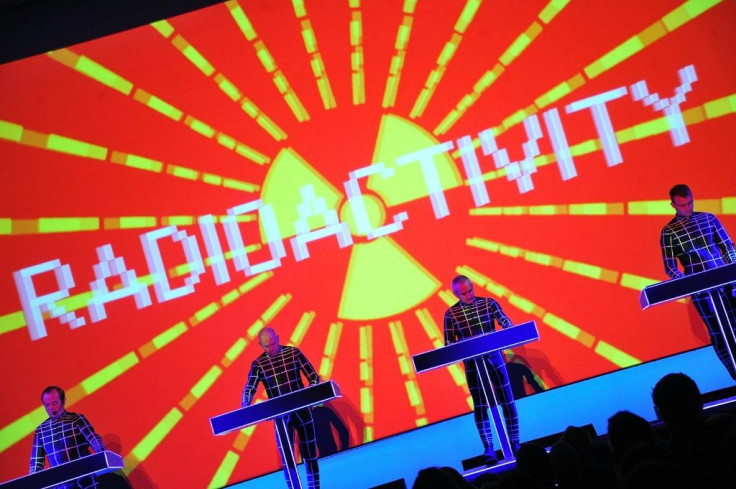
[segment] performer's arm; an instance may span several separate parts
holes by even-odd
[[[45,450],[41,441],[40,435],[37,430],[34,435],[33,445],[32,450],[30,461],[29,473],[35,473],[44,469],[45,461]]]
[[[242,393],[241,407],[245,407],[250,405],[255,395],[257,386],[262,376],[262,371],[259,365],[255,362],[253,362],[249,374],[248,379]]]
[[[510,319],[503,312],[499,304],[495,301],[491,299],[491,311],[494,318],[503,328],[507,328],[513,325]]]
[[[312,365],[303,353],[300,350],[298,353],[298,358],[300,363],[300,367],[302,371],[307,378],[310,385],[314,385],[319,384],[320,380],[319,376],[316,371]]]
[[[444,319],[444,335],[445,345],[448,345],[456,341],[456,327],[455,322],[450,309],[448,309],[445,314]]]
[[[723,254],[726,263],[736,263],[736,249],[734,248],[734,244],[730,237],[717,218],[713,215],[713,223],[715,230],[715,241]]]
[[[665,272],[670,278],[676,278],[684,276],[684,274],[677,266],[676,251],[676,247],[672,233],[666,229],[662,230],[660,242]]]
[[[99,453],[105,450],[104,444],[101,436],[96,433],[94,429],[85,416],[80,414],[78,420],[74,422],[76,426],[96,453]]]

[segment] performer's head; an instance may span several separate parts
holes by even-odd
[[[689,187],[684,184],[678,184],[671,188],[669,192],[672,207],[676,210],[676,215],[683,217],[690,217],[692,214],[694,206],[692,193]]]
[[[50,418],[60,418],[65,412],[65,393],[63,389],[57,386],[48,386],[42,391],[41,399],[45,409]]]
[[[474,302],[475,296],[472,282],[470,280],[467,276],[459,275],[452,280],[452,289],[454,294],[462,303],[471,304]]]
[[[274,356],[278,354],[280,350],[279,337],[273,329],[269,327],[263,327],[258,334],[259,344],[269,356]]]

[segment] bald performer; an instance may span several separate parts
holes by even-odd
[[[280,345],[278,336],[272,328],[264,327],[258,334],[259,343],[264,352],[253,361],[242,396],[242,407],[249,406],[254,398],[259,381],[263,384],[270,399],[305,388],[301,373],[305,376],[311,386],[319,383],[319,376],[304,354],[296,347]],[[314,420],[310,408],[304,408],[286,415],[286,424],[293,444],[295,430],[299,436],[299,449],[305,464],[308,489],[319,489],[320,485]],[[287,473],[286,479],[288,488],[293,489]],[[277,443],[281,448],[278,436]]]

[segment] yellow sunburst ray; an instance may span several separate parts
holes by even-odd
[[[535,99],[533,103],[524,108],[518,110],[504,119],[500,124],[492,129],[495,136],[501,134],[510,128],[520,123],[527,117],[535,113],[570,94],[590,80],[613,68],[633,56],[641,52],[650,45],[691,21],[721,2],[723,0],[709,0],[705,1],[689,0],[666,14],[658,20],[646,28],[610,50],[586,66],[582,71],[559,83],[549,90]],[[433,132],[438,135],[446,132],[458,119],[457,115],[452,112],[437,127]],[[471,102],[469,100],[460,104]]]
[[[17,311],[0,316],[0,334],[4,334],[25,327],[27,324],[23,311]],[[70,296],[57,302],[57,305],[63,308],[67,311],[76,311],[87,307],[89,301],[92,297],[92,293],[88,291]],[[168,269],[167,274],[169,278],[180,277],[191,273],[191,267],[188,262]],[[141,283],[149,287],[153,284],[154,280],[153,275],[142,275],[136,279]],[[257,251],[261,249],[260,243],[246,247],[246,252]],[[229,260],[233,258],[233,253],[229,251],[224,254],[225,258]],[[204,261],[206,266],[212,266],[213,259],[207,258]],[[272,276],[272,271],[267,274],[260,274],[253,277],[268,277]],[[52,316],[48,312],[42,315],[46,320]],[[122,285],[119,284],[112,288],[115,290],[119,289]],[[246,284],[252,283],[249,280]]]
[[[63,233],[71,233],[80,232],[154,228],[172,225],[179,226],[188,226],[195,225],[199,216],[189,215],[175,215],[171,216],[52,216],[18,219],[0,217],[0,235],[17,235]],[[236,216],[237,222],[255,221],[255,216],[251,215]],[[213,216],[213,222],[223,222],[228,216]]]
[[[512,42],[502,54],[493,68],[489,69],[476,81],[471,92],[465,95],[443,119],[433,132],[436,135],[444,134],[475,104],[486,91],[501,75],[506,69],[541,33],[544,27],[550,23],[568,4],[570,0],[551,0],[542,10],[534,21]],[[411,112],[417,112],[417,117],[421,116],[434,90],[433,88],[426,97],[426,101],[420,102],[421,94]],[[428,90],[426,84],[424,90]]]
[[[233,293],[237,294],[236,298],[241,297],[273,276],[272,272],[266,272],[252,278],[226,294],[218,301],[213,302],[201,308],[188,318],[177,323],[161,332],[138,348],[131,351],[94,373],[90,375],[67,391],[67,407],[71,406],[96,392],[137,365],[156,352],[171,344],[192,328],[208,319],[234,301]],[[5,426],[0,429],[0,453],[30,434],[43,419],[45,411],[41,406]]]
[[[211,79],[217,86],[229,99],[238,104],[240,108],[274,139],[278,141],[285,139],[288,135],[249,98],[245,96],[242,90],[214,67],[199,51],[182,36],[176,32],[173,26],[166,19],[150,24],[154,29],[166,39],[170,39],[171,44],[189,61],[207,77]]]
[[[172,407],[168,412],[134,447],[124,458],[125,464],[124,473],[128,475],[137,469],[140,464],[145,461],[167,436],[171,434],[178,423],[191,408],[199,401],[221,376],[224,370],[234,363],[231,359],[227,364],[213,365],[193,385],[176,406]],[[287,295],[290,299],[290,294],[285,294],[276,299],[275,303],[283,303],[283,297]],[[261,315],[260,321],[267,314],[268,310]],[[226,353],[226,358],[232,347]],[[283,306],[278,309],[280,311]]]
[[[351,74],[353,98],[353,105],[365,104],[365,81],[364,58],[362,13],[360,9],[360,0],[349,0],[349,4],[351,11],[350,31],[351,59]]]
[[[687,127],[736,113],[736,94],[729,94],[683,111],[682,116],[684,122]],[[659,117],[616,131],[614,135],[618,144],[621,145],[670,132],[670,128],[665,116]],[[587,140],[570,146],[570,156],[576,157],[594,153],[603,150],[600,140],[596,138]],[[557,163],[557,159],[554,153],[534,157],[534,163],[537,168]],[[487,181],[506,177],[505,169],[487,171],[482,174],[482,180]],[[481,143],[476,137],[473,141],[474,146],[479,147]],[[456,151],[451,155],[455,158],[459,158],[460,154]],[[470,185],[469,181],[465,180],[465,185]],[[727,207],[731,208],[734,204],[730,203]]]
[[[462,41],[466,30],[473,21],[483,0],[467,0],[465,5],[454,26],[450,40],[446,42],[436,61],[436,66],[430,73],[410,112],[410,117],[414,119],[422,116],[437,87],[441,81],[448,66],[458,49]]]
[[[560,269],[561,271],[613,284],[617,284],[622,287],[639,291],[645,287],[661,281],[653,278],[645,277],[636,274],[609,269],[593,264],[581,262],[501,243],[478,237],[466,239],[466,246],[482,249],[487,252],[500,254],[511,258],[522,259],[533,264]],[[684,298],[677,302],[685,303]]]
[[[259,37],[255,29],[237,0],[230,0],[225,2],[225,5],[246,39],[254,48],[257,57],[268,74],[272,75],[272,81],[297,120],[297,121],[302,122],[309,120],[310,116],[296,93],[291,86],[263,41]]]
[[[155,173],[168,176],[251,193],[259,191],[260,185],[220,175],[162,161],[143,156],[125,152],[58,134],[38,132],[9,121],[0,120],[0,139],[43,150],[57,152],[123,166],[127,168]]]
[[[412,27],[417,0],[404,0],[403,7],[403,17],[397,31],[396,39],[394,44],[395,52],[392,56],[382,102],[382,107],[387,108],[394,107],[401,78],[403,67],[405,60]]]
[[[609,343],[556,315],[528,299],[516,293],[505,286],[492,280],[480,272],[466,265],[457,266],[457,273],[466,275],[477,284],[496,296],[506,298],[512,306],[526,313],[541,319],[543,323],[564,336],[592,350],[594,354],[601,356],[620,368],[628,367],[639,364],[640,360]]]
[[[185,113],[178,108],[141,88],[137,88],[133,83],[106,67],[83,55],[78,54],[67,48],[49,52],[47,57],[109,88],[129,97],[150,109],[169,118],[174,121],[181,123],[194,132],[208,139],[212,139],[222,146],[246,158],[259,165],[263,165],[269,162],[269,158],[253,148],[220,131],[203,121]]]
[[[525,206],[484,207],[472,209],[468,212],[472,216],[576,216],[647,215],[671,215],[673,211],[669,200],[649,200],[647,201],[610,202],[594,202],[570,204],[546,204]],[[728,215],[736,214],[736,196],[725,196],[720,198],[710,199],[698,199],[697,204],[698,209],[709,213]]]
[[[318,372],[322,380],[327,380],[331,379],[335,361],[343,328],[343,323],[338,321],[337,321],[330,324],[329,331],[325,343],[324,351]]]
[[[401,374],[405,379],[404,384],[410,406],[415,409],[415,426],[419,427],[426,425],[428,421],[426,409],[415,371],[412,363],[411,356],[406,339],[401,321],[390,321],[389,328]]]
[[[374,358],[372,325],[361,325],[359,328],[359,356],[360,362],[359,366],[360,370],[359,374],[360,388],[360,412],[363,418],[364,424],[361,443],[366,443],[374,440],[374,373],[373,364]]]
[[[305,48],[310,58],[310,64],[324,108],[328,110],[336,108],[337,106],[332,90],[324,62],[318,46],[317,37],[311,23],[303,0],[292,0],[292,4],[294,9],[295,14],[301,25],[301,32]]]

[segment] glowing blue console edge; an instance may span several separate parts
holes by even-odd
[[[412,356],[416,372],[420,373],[448,365],[497,350],[510,348],[538,340],[539,336],[535,322],[531,321],[515,326],[477,336],[439,348]]]
[[[325,382],[267,400],[263,402],[242,408],[210,418],[210,422],[214,435],[222,435],[262,421],[279,417],[300,409],[325,402],[336,397],[342,397],[339,387],[333,380]]]
[[[107,450],[90,455],[31,474],[1,483],[0,488],[5,489],[42,489],[51,487],[83,477],[91,475],[99,475],[125,467],[123,459],[119,454]]]
[[[712,269],[675,279],[663,281],[646,287],[641,291],[640,298],[640,302],[642,309],[646,308],[690,295],[726,285],[732,282],[736,281],[736,263]]]

